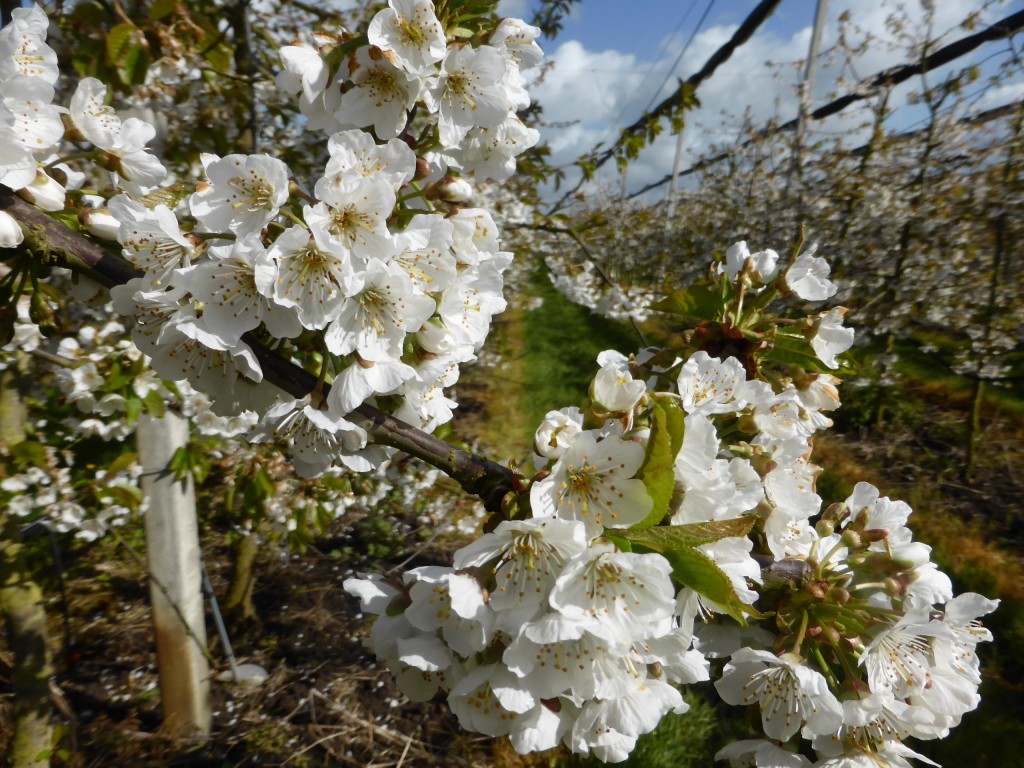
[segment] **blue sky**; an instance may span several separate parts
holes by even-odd
[[[531,89],[550,121],[573,124],[543,130],[558,163],[567,163],[599,141],[613,141],[618,128],[633,122],[647,106],[668,94],[675,86],[677,76],[689,76],[718,48],[757,5],[757,0],[716,0],[686,54],[679,60],[679,54],[711,0],[581,0],[555,41],[541,41],[548,59],[555,63],[542,82]],[[684,166],[719,142],[728,142],[745,111],[756,125],[773,116],[786,120],[796,115],[795,89],[808,50],[816,0],[783,0],[779,8],[754,37],[697,92],[703,107],[690,115],[685,137]],[[845,76],[851,82],[907,60],[907,47],[899,42],[886,20],[902,13],[904,36],[912,41],[938,37],[944,45],[971,33],[957,26],[973,12],[980,12],[979,28],[1024,8],[1024,0],[936,0],[929,36],[926,12],[920,0],[829,0],[822,55],[835,47],[841,14],[847,14],[853,24],[848,33],[852,42],[865,42],[864,52],[852,63],[822,59],[814,104],[825,104],[834,92],[846,92],[838,78]],[[628,185],[633,190],[670,172],[676,139],[664,135],[630,167]],[[891,103],[898,107],[890,126],[897,130],[911,127],[922,116],[921,107],[904,106],[909,93],[922,85],[917,78],[896,90]],[[859,141],[857,127],[864,115],[852,109],[813,126],[822,135],[850,133],[850,141]],[[1024,79],[1019,78],[989,91],[971,108],[982,109],[1024,97]],[[988,57],[983,72],[992,73],[1008,44],[990,43],[969,57],[972,61]],[[530,0],[502,0],[501,12],[529,19]],[[603,179],[605,188],[618,190],[617,174],[610,172]],[[1017,50],[1024,48],[1024,34],[1016,37]],[[944,74],[940,70],[932,75],[932,83]],[[980,82],[973,87],[980,94],[983,89]]]

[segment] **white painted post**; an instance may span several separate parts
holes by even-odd
[[[164,725],[168,733],[201,742],[209,736],[211,722],[209,665],[205,654],[206,642],[198,534],[194,489],[191,477],[179,482],[169,473],[163,474],[177,449],[186,445],[189,433],[187,419],[169,411],[163,418],[157,419],[145,414],[140,417],[136,434],[139,458],[144,471],[142,487],[148,501],[145,522],[148,564]]]

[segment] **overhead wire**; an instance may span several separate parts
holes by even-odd
[[[646,82],[662,62],[663,56],[667,52],[668,44],[682,28],[698,1],[692,0],[690,4],[671,34],[663,39],[651,64],[643,78],[642,82]],[[614,119],[610,121],[608,131],[613,134],[618,121],[630,112],[640,90],[636,90],[622,106]],[[678,64],[679,57],[668,71],[664,80],[652,94],[651,98],[644,110],[645,113],[654,102],[657,95],[661,91],[668,76]],[[626,174],[622,175],[622,187],[624,195],[626,188]]]
[[[667,71],[662,81],[656,90],[652,92],[651,98],[648,103],[644,108],[644,113],[648,112],[655,102],[658,96],[672,74],[676,69],[689,49],[696,36],[699,32],[716,2],[716,0],[710,0],[693,31],[681,50],[672,66]]]
[[[859,82],[843,96],[837,98],[813,111],[809,118],[819,120],[840,112],[852,103],[868,98],[883,87],[892,87],[901,83],[923,70],[932,70],[968,54],[986,42],[1009,38],[1024,29],[1024,10],[1005,18],[974,34],[957,40],[930,54],[923,60],[887,68]],[[794,129],[797,123],[795,119],[781,125],[762,129],[732,150],[699,161],[679,175],[685,176],[726,159],[755,141],[766,137],[769,132],[779,133]],[[667,175],[658,181],[650,183],[628,196],[634,198],[669,182],[672,175]]]

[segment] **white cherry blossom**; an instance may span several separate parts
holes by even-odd
[[[37,4],[27,8],[15,7],[11,13],[11,22],[0,31],[0,82],[7,81],[19,76],[40,79],[52,85],[56,83],[59,77],[57,53],[46,43],[49,21],[44,12]]]
[[[787,270],[783,277],[783,282],[786,288],[805,301],[821,301],[833,297],[839,288],[829,279],[830,267],[826,260],[815,255],[818,246],[814,243],[809,249],[801,253]]]
[[[740,241],[729,247],[726,252],[724,264],[719,265],[719,271],[728,275],[730,279],[735,281],[749,260],[752,268],[750,274],[755,286],[762,286],[770,282],[777,273],[779,256],[774,250],[768,249],[754,253],[751,253],[745,241]]]
[[[278,49],[284,69],[277,75],[276,82],[278,88],[293,94],[301,91],[307,101],[314,102],[326,89],[330,73],[325,61],[317,49],[307,45],[289,45]]]
[[[828,367],[834,369],[839,367],[837,356],[844,353],[852,346],[854,338],[854,330],[843,326],[843,319],[846,313],[846,309],[842,307],[837,307],[825,312],[821,313],[814,327],[810,343],[819,359]]]
[[[316,330],[324,328],[336,317],[337,310],[355,276],[351,258],[346,254],[318,248],[314,243],[311,233],[304,228],[295,226],[285,230],[274,242],[265,255],[258,258],[255,269],[256,285],[261,294],[286,307],[292,307],[297,310],[300,323],[306,328]]]
[[[598,535],[605,528],[628,527],[644,519],[651,510],[653,503],[641,480],[633,479],[644,460],[644,448],[637,443],[613,437],[598,441],[594,432],[585,431],[578,436],[551,468],[551,475],[531,485],[530,495],[533,514],[538,517],[553,516],[585,522],[589,536]]]
[[[416,292],[414,285],[405,274],[389,268],[383,263],[373,258],[368,265],[363,286],[359,292],[342,300],[333,321],[328,327],[324,337],[327,347],[333,354],[340,355],[356,352],[364,359],[371,361],[387,361],[400,359],[406,334],[415,331],[434,313],[435,303],[430,297]]]
[[[276,216],[280,208],[288,198],[288,168],[282,161],[267,155],[250,155],[232,154],[224,157],[204,156],[204,168],[210,184],[202,184],[190,200],[191,211],[205,230],[213,232],[232,231],[240,236],[257,233]]]
[[[435,14],[433,3],[428,0],[389,0],[388,7],[378,12],[371,20],[367,34],[370,44],[390,54],[395,64],[413,75],[429,75],[435,71],[435,63],[444,58],[447,49],[443,29]]]
[[[395,192],[385,179],[372,178],[356,186],[334,186],[320,189],[324,194],[324,202],[304,207],[304,218],[320,248],[337,252],[348,252],[364,262],[372,257],[388,262],[395,253],[395,245],[386,224],[395,204]]]
[[[745,705],[757,703],[761,711],[764,732],[771,738],[786,741],[805,726],[814,734],[830,734],[835,732],[842,723],[842,707],[830,690],[824,677],[818,672],[803,664],[799,658],[784,656],[780,657],[770,652],[745,648],[736,652],[715,686],[725,702],[735,705]]]
[[[192,266],[177,271],[174,282],[189,291],[194,300],[204,303],[203,316],[205,321],[226,338],[239,339],[242,334],[264,323],[271,334],[277,338],[294,338],[302,332],[296,308],[276,304],[258,290],[256,282],[256,261],[266,253],[261,244],[253,240],[241,239],[228,245],[210,247],[206,258]]]
[[[350,69],[350,77],[353,87],[342,95],[340,106],[335,114],[336,119],[343,123],[359,127],[372,126],[377,136],[383,139],[396,138],[404,129],[408,121],[408,114],[420,97],[423,85],[420,78],[408,75],[408,71],[397,66],[383,56],[374,57],[368,50],[362,48],[357,51]]]
[[[75,125],[84,137],[98,148],[117,158],[121,183],[131,192],[137,192],[161,182],[166,177],[166,170],[156,157],[146,151],[146,146],[155,136],[155,128],[147,122],[133,117],[122,121],[114,109],[104,103],[108,87],[95,78],[85,78],[80,81],[70,103],[70,115]]]
[[[165,205],[158,205],[151,210],[126,195],[118,195],[110,200],[109,213],[120,223],[117,239],[121,243],[123,256],[147,274],[148,278],[156,284],[163,282],[173,270],[190,266],[196,252],[196,246],[182,234],[177,218]]]
[[[349,130],[335,133],[328,140],[329,159],[322,178],[316,181],[315,193],[319,199],[329,201],[335,189],[342,187],[351,189],[360,187],[366,182],[384,181],[395,191],[411,179],[415,173],[416,159],[415,154],[404,141],[393,139],[382,145],[377,144],[372,137],[362,131]]]
[[[492,128],[504,122],[512,106],[507,91],[501,84],[505,76],[506,64],[499,50],[489,46],[472,47],[464,46],[451,49],[445,58],[441,73],[435,82],[424,92],[430,110],[438,112],[439,139],[444,147],[455,147],[473,126]]]
[[[747,384],[746,373],[741,362],[734,358],[721,359],[712,357],[703,351],[697,351],[685,362],[678,375],[678,386],[683,408],[687,413],[700,413],[707,415],[735,412],[743,409],[747,403]]]
[[[583,429],[583,416],[578,407],[571,407],[553,411],[549,411],[535,433],[534,449],[542,461],[537,464],[541,465],[550,459],[559,459]]]
[[[300,477],[317,477],[335,462],[345,463],[347,456],[358,451],[366,445],[367,435],[363,428],[341,417],[312,406],[307,397],[297,400],[283,402],[273,407],[265,414],[257,439],[272,435],[288,441],[296,470]]]
[[[553,518],[542,518],[530,520],[502,522],[496,529],[456,552],[453,563],[456,569],[479,567],[491,562],[496,584],[489,597],[490,605],[497,611],[509,611],[521,606],[535,608],[546,603],[551,590],[569,560],[586,550],[585,530],[581,523]]]

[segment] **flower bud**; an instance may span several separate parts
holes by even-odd
[[[822,632],[821,633],[820,640],[830,645],[834,645],[839,644],[842,639],[842,636],[836,628],[830,625],[821,627]]]
[[[19,246],[24,240],[24,233],[16,219],[5,211],[0,211],[0,248],[13,248]]]
[[[822,515],[821,520],[831,522],[833,525],[844,518],[849,513],[844,503],[838,502],[829,506]]]
[[[842,532],[842,540],[851,550],[858,550],[862,548],[863,544],[861,536],[855,531],[849,528],[848,528]]]
[[[829,591],[828,596],[831,601],[839,605],[845,605],[851,600],[851,595],[848,590],[842,587],[834,586]]]
[[[454,351],[457,346],[457,341],[451,331],[441,325],[427,321],[416,334],[416,339],[421,348],[430,354],[443,355]]]
[[[31,184],[19,190],[19,194],[25,199],[45,211],[59,211],[64,209],[66,197],[65,191],[63,187],[40,170]]]
[[[42,293],[36,292],[31,295],[29,307],[29,319],[38,326],[41,334],[48,338],[60,331],[58,319],[54,310]]]
[[[808,594],[819,601],[824,601],[826,596],[827,583],[823,585],[819,580],[806,585],[803,589]]]
[[[323,363],[323,355],[317,352],[310,352],[303,363],[303,367],[306,371],[315,375],[318,375]]]
[[[107,208],[101,209],[84,209],[78,213],[78,218],[83,227],[90,233],[96,237],[107,240],[117,241],[120,228],[120,221],[111,215]]]
[[[473,188],[468,182],[460,178],[447,176],[438,182],[435,186],[438,195],[440,199],[446,202],[454,204],[467,203],[473,198]]]
[[[861,532],[860,535],[861,539],[866,543],[870,543],[882,541],[888,538],[889,531],[885,529],[869,529]]]
[[[831,535],[834,531],[835,522],[834,521],[823,518],[816,522],[814,528],[819,537],[823,538]]]
[[[432,168],[429,162],[424,158],[417,156],[414,176],[414,180],[419,181],[428,178],[432,172]]]

